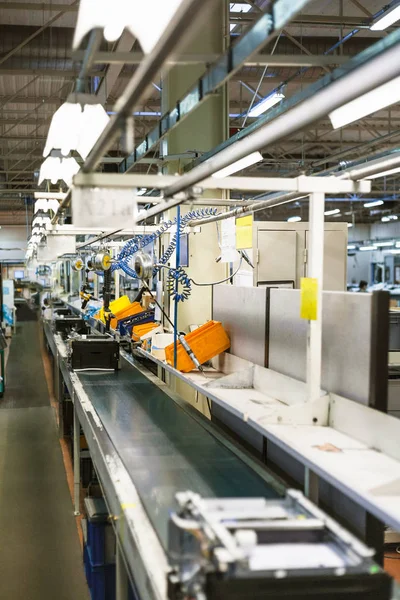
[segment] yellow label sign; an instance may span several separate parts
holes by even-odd
[[[236,221],[236,249],[251,249],[253,244],[253,215],[239,218]]]
[[[318,302],[318,280],[314,278],[301,278],[301,300],[300,315],[302,319],[311,320],[317,320]]]

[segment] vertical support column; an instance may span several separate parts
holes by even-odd
[[[73,466],[74,470],[74,512],[75,516],[80,516],[80,424],[75,403],[74,400],[74,420],[73,418],[74,432],[73,446],[74,452],[74,462]]]
[[[317,319],[313,321],[309,321],[308,332],[307,355],[307,374],[308,396],[309,401],[315,400],[320,396],[321,384],[321,365],[322,343],[322,299],[323,277],[324,233],[324,217],[325,195],[322,193],[314,193],[310,195],[309,238],[309,242],[308,277],[317,279]]]
[[[118,299],[120,296],[120,276],[118,268],[115,272],[114,276],[115,288],[115,299]]]
[[[116,600],[127,600],[128,596],[128,579],[124,561],[119,543],[117,539],[116,550]]]

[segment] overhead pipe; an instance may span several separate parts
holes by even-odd
[[[269,200],[254,202],[246,206],[237,208],[233,210],[210,217],[188,223],[190,227],[205,225],[211,223],[228,219],[234,217],[238,217],[251,212],[256,212],[260,210],[284,204],[300,198],[304,198],[304,194],[300,194],[297,192],[289,192],[291,193],[274,194]]]
[[[173,197],[185,190],[189,190],[218,171],[251,154],[287,136],[294,134],[324,117],[332,111],[394,78],[400,74],[400,62],[398,58],[400,43],[399,35],[395,33],[385,39],[386,44],[381,44],[384,48],[382,52],[359,67],[356,59],[349,61],[349,67],[354,69],[343,76],[342,68],[334,72],[328,77],[333,78],[340,77],[324,87],[310,97],[295,106],[290,110],[280,115],[244,139],[224,149],[211,160],[201,164],[181,177],[173,184],[165,189],[164,196],[171,199],[147,211],[145,216],[141,220],[151,217],[180,204],[186,197],[178,199]],[[390,48],[385,47],[393,35],[395,42]]]
[[[179,10],[169,25],[153,51],[146,56],[135,72],[122,95],[116,103],[114,109],[116,114],[111,117],[110,121],[87,158],[82,168],[83,173],[94,171],[101,159],[111,146],[117,137],[124,129],[126,119],[131,117],[132,113],[139,103],[162,67],[169,67],[165,64],[169,56],[190,38],[195,25],[199,25],[205,18],[214,0],[204,0],[200,3],[196,0],[184,0]]]

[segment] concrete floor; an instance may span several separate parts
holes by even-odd
[[[24,307],[17,316],[19,324],[11,345],[7,369],[6,390],[4,398],[0,400],[0,599],[12,600],[89,600],[89,595],[82,564],[82,556],[55,423],[54,412],[50,405],[39,343],[39,324]]]

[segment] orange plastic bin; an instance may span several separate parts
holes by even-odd
[[[225,351],[230,348],[230,341],[228,336],[221,323],[216,321],[210,321],[205,324],[194,331],[186,335],[185,339],[201,365],[212,358]],[[192,360],[178,340],[177,345],[177,369],[183,372],[189,372],[196,368]],[[171,344],[165,348],[166,362],[174,367],[174,344]]]

